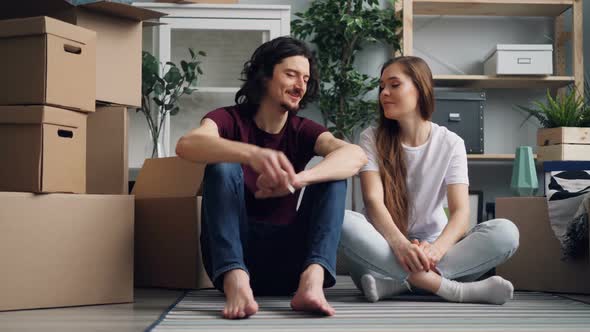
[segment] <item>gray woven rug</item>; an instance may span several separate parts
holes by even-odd
[[[368,303],[347,277],[339,277],[336,287],[327,290],[327,297],[336,310],[335,317],[317,317],[308,314],[292,311],[289,306],[290,297],[257,297],[260,309],[257,314],[248,319],[233,321],[222,319],[220,314],[224,303],[224,296],[216,290],[204,290],[188,292],[176,304],[148,329],[155,331],[213,331],[217,332],[232,331],[367,331],[544,331],[590,331],[590,305],[560,296],[545,293],[527,292],[517,292],[514,299],[501,306],[494,305],[449,303],[435,296],[413,295],[404,295],[391,300],[374,303]]]

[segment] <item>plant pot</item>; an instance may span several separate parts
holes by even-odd
[[[546,146],[560,144],[590,144],[590,128],[586,127],[559,127],[557,128],[542,128],[538,129],[537,134],[537,146]]]
[[[538,157],[539,161],[562,160],[590,160],[590,128],[584,127],[559,127],[557,128],[542,128],[537,131]]]

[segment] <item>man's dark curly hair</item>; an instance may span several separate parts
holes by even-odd
[[[253,54],[250,60],[245,63],[242,73],[242,81],[244,82],[242,86],[235,96],[235,104],[252,106],[259,105],[266,91],[265,81],[272,78],[275,65],[280,63],[283,59],[293,56],[304,56],[309,60],[310,68],[310,75],[307,85],[307,89],[305,94],[299,104],[299,108],[303,109],[308,103],[313,101],[317,98],[319,89],[319,77],[317,67],[316,60],[312,52],[304,42],[290,37],[278,37],[259,46]]]

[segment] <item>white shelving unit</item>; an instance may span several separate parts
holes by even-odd
[[[201,67],[204,73],[199,80],[196,91],[190,96],[183,96],[180,101],[181,111],[176,116],[168,117],[164,127],[163,142],[164,149],[167,155],[174,155],[174,148],[178,139],[189,130],[197,127],[202,117],[208,112],[216,108],[234,103],[234,96],[241,85],[240,76],[243,65],[259,45],[274,38],[290,34],[290,5],[253,5],[229,4],[225,5],[203,4],[178,4],[137,2],[132,5],[167,13],[159,21],[159,25],[144,28],[144,48],[159,58],[162,63],[169,61],[177,63],[189,56],[188,48],[192,47],[195,51],[205,51],[208,55],[203,57]],[[131,119],[130,138],[130,168],[140,168],[146,156],[144,150],[148,134],[142,135],[142,130],[147,133],[147,128],[141,114],[136,117],[134,113]]]
[[[544,88],[557,89],[574,83],[577,89],[582,89],[584,85],[583,50],[582,32],[583,28],[582,13],[583,15],[582,0],[403,0],[396,4],[396,11],[403,10],[403,55],[410,55],[414,54],[414,17],[420,15],[486,16],[519,16],[528,17],[532,16],[551,17],[555,19],[554,65],[556,76],[501,76],[475,75],[446,75],[433,74],[436,87],[449,87],[479,89],[529,89]],[[515,156],[511,154],[484,154],[482,155],[468,155],[470,161],[511,161]],[[571,39],[572,51],[572,76],[565,75],[565,43]],[[572,9],[572,33],[563,31],[564,12]]]

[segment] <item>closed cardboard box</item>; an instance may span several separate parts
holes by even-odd
[[[75,6],[66,0],[21,0],[17,1],[0,1],[0,18],[21,17],[40,15],[48,15],[96,32],[97,41],[96,48],[96,100],[107,103],[141,107],[141,53],[142,21],[162,17],[162,13],[132,6],[127,4],[111,1],[98,1]]]
[[[553,46],[550,44],[498,44],[488,55],[484,63],[484,71],[485,75],[553,75]]]
[[[56,194],[37,195],[28,193],[0,192],[0,265],[2,269],[0,276],[0,310],[9,310],[133,302],[133,200],[132,196]]]
[[[86,179],[86,121],[87,114],[48,106],[36,105],[38,106],[0,106],[0,154],[2,158],[0,165],[0,191],[15,191],[45,193],[56,192],[85,193]]]
[[[86,192],[89,194],[128,194],[128,119],[127,108],[123,106],[107,106],[97,105],[95,112],[88,115],[87,129],[86,166]]]
[[[51,18],[42,16],[30,18],[0,21],[0,70],[3,84],[0,90],[0,105],[19,105],[44,104],[88,112],[94,111],[96,82],[96,72],[94,68],[96,64],[96,36],[95,32]]]
[[[212,284],[204,269],[201,256],[200,243],[201,197],[198,197],[203,176],[205,165],[192,163],[176,157],[167,158],[147,159],[139,173],[133,192],[136,200],[135,251],[135,286],[143,286],[177,288],[210,288]]]
[[[518,250],[507,262],[497,267],[497,274],[511,281],[517,290],[554,292],[577,293],[590,294],[590,261],[588,257],[577,260],[562,261],[560,244],[553,231],[549,222],[546,197],[511,197],[509,198],[497,198],[496,203],[496,217],[501,218],[506,218],[514,222],[520,233],[520,244]]]

